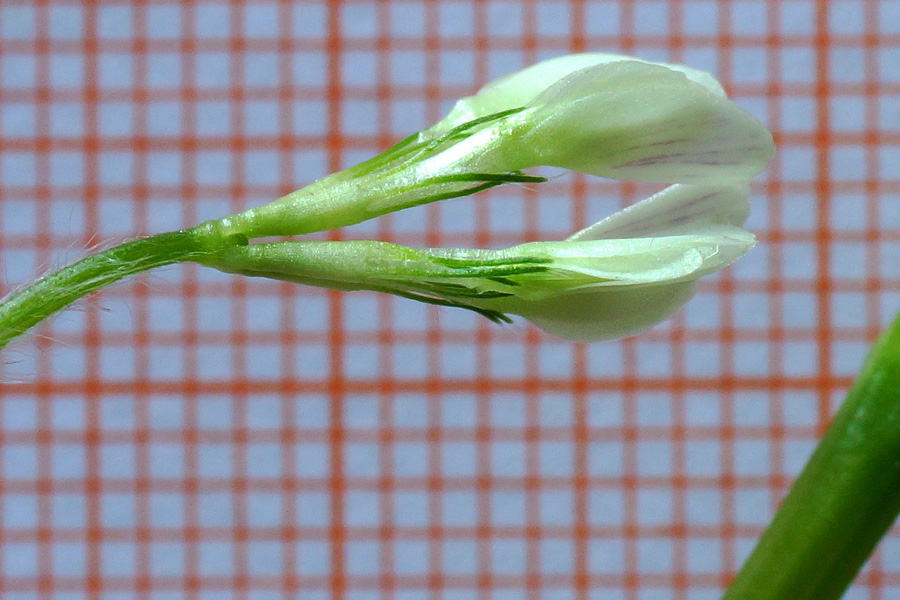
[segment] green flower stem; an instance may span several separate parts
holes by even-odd
[[[229,238],[213,223],[206,223],[192,229],[160,234],[145,238],[134,240],[92,255],[43,277],[31,285],[8,297],[0,303],[0,349],[12,340],[54,313],[64,308],[79,298],[130,275],[157,267],[199,258],[227,244]],[[237,238],[233,238],[234,243],[247,243]]]
[[[900,320],[899,316],[874,345],[855,383],[815,451],[749,558],[724,596],[724,600],[827,600],[840,598],[876,545],[900,513]]]

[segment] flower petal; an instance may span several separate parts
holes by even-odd
[[[581,241],[607,239],[709,233],[711,228],[724,225],[740,227],[745,221],[750,211],[746,197],[747,192],[745,186],[703,186],[675,184],[644,200],[625,208],[602,220],[568,237],[566,241]]]
[[[707,88],[711,93],[724,97],[724,90],[717,80],[708,73],[680,65],[675,65],[645,61],[626,56],[602,53],[581,53],[549,59],[489,82],[474,95],[460,99],[445,118],[427,131],[431,134],[445,131],[471,120],[502,111],[527,105],[537,96],[553,84],[574,72],[590,67],[623,61],[639,62],[660,66],[682,73],[689,79]]]
[[[517,296],[535,295],[540,288],[564,287],[569,290],[585,287],[668,283],[701,277],[729,264],[741,256],[755,244],[755,236],[738,228],[727,227],[704,235],[699,234],[625,239],[525,244],[514,249],[522,255],[552,260],[548,272],[525,276]]]
[[[666,319],[694,295],[694,281],[685,281],[680,283],[632,287],[596,288],[552,297],[536,301],[528,301],[516,298],[506,299],[493,303],[497,310],[522,316],[548,333],[558,338],[575,342],[587,342],[619,338],[634,335]]]
[[[518,115],[520,122],[531,127],[522,135],[512,137],[506,153],[520,161],[515,167],[550,165],[611,178],[665,183],[736,184],[746,183],[763,169],[775,151],[771,136],[758,120],[729,100],[712,92],[670,68],[638,61],[624,60],[574,71],[529,102],[535,113]]]

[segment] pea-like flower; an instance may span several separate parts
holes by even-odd
[[[754,117],[726,98],[721,87],[711,75],[684,67],[649,62],[608,54],[581,54],[545,61],[489,84],[476,94],[459,101],[445,119],[364,163],[325,178],[272,203],[222,220],[225,230],[251,238],[273,235],[296,235],[348,225],[411,206],[470,194],[506,183],[538,183],[545,179],[525,172],[532,167],[553,166],[605,177],[652,182],[716,185],[745,183],[764,168],[774,151],[771,135]]]
[[[204,264],[227,272],[277,279],[341,290],[371,290],[385,292],[430,303],[471,309],[496,321],[509,321],[508,314],[520,315],[557,337],[574,341],[590,341],[634,334],[663,320],[692,296],[695,280],[733,262],[754,244],[754,236],[740,227],[747,215],[746,191],[740,186],[674,185],[573,235],[564,241],[528,243],[501,250],[465,249],[414,249],[377,241],[347,241],[339,242],[293,241],[235,247],[204,260]]]

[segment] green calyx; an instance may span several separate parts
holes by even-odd
[[[434,138],[429,137],[429,130],[418,132],[405,138],[387,150],[376,156],[340,173],[342,177],[358,178],[377,172],[388,174],[394,174],[413,163],[420,161],[448,146],[468,137],[483,126],[496,122],[524,111],[525,106],[497,112],[465,122]]]
[[[523,277],[544,273],[550,269],[550,260],[534,256],[515,257],[443,256],[431,250],[420,250],[383,242],[363,241],[327,242],[287,241],[233,247],[203,258],[203,264],[231,273],[276,279],[340,290],[370,290],[388,293],[429,303],[472,310],[495,321],[509,321],[502,312],[475,304],[481,301],[513,296]]]
[[[539,183],[547,180],[543,177],[528,175],[520,170],[497,167],[494,160],[483,161],[482,157],[512,135],[507,129],[515,129],[515,116],[526,109],[520,107],[473,119],[434,137],[427,130],[408,137],[378,156],[291,193],[269,204],[221,219],[219,223],[230,231],[252,238],[275,236],[293,236],[343,227],[403,209],[447,199],[463,197],[507,183]]]

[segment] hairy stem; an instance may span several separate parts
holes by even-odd
[[[92,255],[43,277],[27,287],[0,302],[0,348],[6,346],[9,342],[54,313],[64,308],[81,297],[130,275],[157,267],[193,259],[208,253],[215,241],[221,241],[222,236],[211,224],[204,224],[193,229],[164,233],[141,239],[134,240]]]
[[[835,600],[841,597],[876,545],[900,512],[900,320],[899,316],[874,345],[856,381],[818,446],[749,558],[724,596],[724,600]]]

